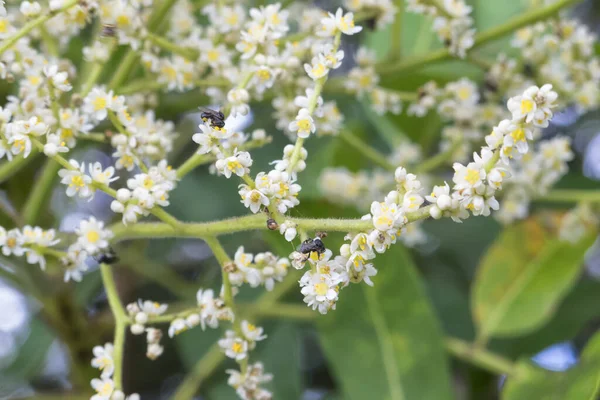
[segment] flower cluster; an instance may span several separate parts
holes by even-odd
[[[402,110],[402,104],[400,96],[394,90],[388,89],[378,86],[380,78],[375,69],[375,65],[376,59],[375,52],[365,47],[360,47],[355,55],[356,65],[352,68],[348,74],[348,78],[344,83],[344,87],[346,91],[360,98],[368,96],[372,108],[377,114],[382,115],[388,112],[395,114],[399,114]]]
[[[475,29],[473,29],[473,20],[470,16],[473,7],[468,6],[464,0],[444,0],[440,2],[436,1],[418,0],[408,0],[407,9],[413,12],[430,16],[434,18],[433,29],[451,53],[463,58],[466,56],[466,51],[474,45],[474,39]]]
[[[241,367],[241,371],[231,369],[226,371],[229,375],[228,384],[236,389],[237,394],[243,399],[256,399],[267,400],[272,398],[272,394],[265,389],[260,387],[261,384],[268,382],[272,379],[272,375],[264,373],[263,363],[247,364],[248,352],[256,347],[256,342],[266,339],[267,335],[263,334],[263,328],[255,325],[245,320],[240,323],[239,332],[235,332],[232,330],[227,330],[224,337],[217,342],[219,346],[226,356],[236,361]]]
[[[280,282],[287,274],[290,263],[287,258],[279,258],[270,252],[258,253],[255,255],[244,252],[244,247],[241,247],[236,251],[234,260],[230,266],[230,270],[226,271],[228,273],[231,284],[235,286],[240,286],[245,283],[249,284],[252,287],[264,286],[266,290],[271,291],[276,282]]]
[[[600,59],[594,49],[597,44],[597,36],[585,25],[573,19],[561,18],[555,21],[542,22],[517,30],[511,44],[521,51],[524,61],[522,65],[527,69],[523,72],[534,75],[537,79],[552,83],[560,93],[575,103],[581,112],[596,108],[600,103]]]
[[[600,225],[600,219],[594,212],[589,203],[580,203],[579,205],[565,214],[562,218],[559,233],[559,238],[564,241],[576,243],[583,238],[586,233],[592,230],[597,230]]]
[[[219,321],[232,321],[234,317],[232,310],[226,304],[222,295],[216,298],[212,289],[200,289],[197,293],[197,299],[198,309],[186,315],[175,318],[171,323],[168,332],[171,337],[199,325],[204,329],[208,326],[213,329],[219,328]]]
[[[122,220],[124,224],[137,222],[139,215],[148,215],[155,206],[165,207],[169,205],[169,192],[175,188],[177,179],[176,172],[168,165],[166,160],[162,160],[157,165],[150,168],[147,173],[140,173],[127,180],[127,185],[128,189],[124,188],[119,189],[116,194],[116,198],[111,204],[112,211],[116,213],[123,213]]]
[[[112,343],[107,343],[103,346],[95,346],[93,349],[93,353],[94,357],[91,362],[92,367],[99,369],[102,372],[100,378],[95,378],[91,380],[91,386],[97,392],[91,398],[91,400],[139,400],[140,398],[139,394],[134,393],[127,396],[120,390],[115,387],[115,383],[112,377],[114,373],[115,369],[113,354],[114,354],[114,348]]]
[[[90,217],[89,219],[81,221],[79,226],[76,230],[77,237],[77,241],[70,245],[64,257],[60,259],[62,265],[65,271],[64,276],[65,281],[71,280],[79,282],[83,279],[83,272],[87,271],[88,267],[86,261],[89,256],[95,256],[109,249],[109,240],[113,237],[113,233],[108,229],[104,227],[104,223],[98,220],[94,217]]]
[[[56,238],[56,233],[54,229],[44,230],[39,227],[34,227],[27,225],[21,229],[15,228],[8,231],[4,228],[0,226],[0,247],[4,256],[8,256],[13,255],[18,257],[25,256],[28,264],[39,264],[42,270],[45,269],[46,263],[45,253],[49,251],[51,247],[57,244],[60,240]]]

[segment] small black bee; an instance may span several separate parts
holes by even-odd
[[[117,29],[115,25],[109,24],[104,24],[102,27],[101,36],[106,37],[114,37]]]
[[[311,252],[315,252],[320,255],[324,253],[326,249],[320,237],[316,237],[313,239],[308,239],[302,242],[298,251],[303,254],[310,256]]]
[[[200,107],[201,113],[201,117],[205,122],[210,119],[210,124],[215,127],[222,128],[225,126],[225,116],[221,111],[217,111],[203,107]]]
[[[118,257],[112,248],[110,248],[105,252],[100,254],[94,257],[97,262],[100,263],[109,264],[113,264],[119,261]]]

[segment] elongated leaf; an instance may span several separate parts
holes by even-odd
[[[380,273],[375,277],[375,287],[369,287],[362,283],[358,286],[352,286],[342,291],[336,310],[317,320],[321,342],[328,360],[342,389],[344,399],[401,399],[440,400],[453,398],[448,370],[448,365],[443,346],[441,332],[409,254],[400,246],[396,246],[375,260]]]
[[[506,229],[485,256],[477,274],[472,293],[472,302],[473,312],[479,331],[479,335],[484,338],[492,336],[512,336],[532,331],[548,321],[559,303],[575,282],[580,272],[585,251],[594,242],[591,235],[574,245],[556,240],[545,241],[544,231],[532,222],[526,222]]]
[[[0,371],[0,387],[4,379],[12,380],[16,380],[20,379],[27,380],[34,378],[43,369],[48,351],[52,343],[55,339],[55,335],[41,320],[34,318],[31,322],[29,328],[30,329],[27,338],[18,350],[18,355],[11,365],[3,371]]]
[[[600,394],[600,333],[597,333],[590,341],[583,353],[578,365],[563,373],[554,373],[534,368],[526,361],[522,361],[519,365],[519,373],[516,377],[509,379],[502,395],[503,400],[539,399],[548,400],[596,400]]]

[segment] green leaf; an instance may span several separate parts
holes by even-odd
[[[523,361],[518,364],[517,376],[509,379],[502,394],[502,400],[538,399],[543,400],[592,400],[597,399],[600,392],[600,333],[597,333],[588,343],[582,355],[578,365],[562,373],[555,373],[542,370],[538,368],[533,368],[528,361]]]
[[[440,400],[453,398],[449,375],[448,362],[444,351],[441,332],[409,254],[403,247],[397,245],[375,260],[380,272],[374,279],[375,287],[369,287],[363,283],[342,290],[336,311],[317,319],[319,334],[324,351],[344,395],[343,399],[399,399]]]
[[[266,386],[272,391],[274,399],[300,399],[303,390],[302,377],[302,372],[300,368],[300,362],[301,345],[297,327],[289,323],[281,323],[272,333],[268,332],[268,338],[254,359],[263,362],[266,372],[274,374],[274,378],[271,384]]]
[[[55,337],[54,333],[39,319],[36,318],[31,321],[27,338],[18,350],[18,355],[11,365],[0,373],[0,385],[5,378],[9,380],[18,379],[29,380],[35,378],[45,365],[46,355]]]
[[[552,316],[558,304],[574,284],[580,272],[584,253],[594,241],[591,235],[574,245],[556,240],[544,241],[544,231],[532,222],[528,221],[506,229],[496,241],[485,256],[477,274],[472,293],[472,307],[480,338],[485,339],[491,336],[513,336],[532,331],[547,322]]]
[[[522,355],[533,355],[553,344],[573,339],[586,325],[596,318],[600,318],[600,308],[588,306],[592,304],[600,304],[600,282],[590,279],[584,279],[573,288],[558,307],[551,320],[538,330],[524,336],[495,340],[489,346],[493,350],[513,358]]]

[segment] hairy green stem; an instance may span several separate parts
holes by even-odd
[[[316,80],[313,92],[311,97],[309,100],[308,112],[311,118],[317,106],[317,101],[328,78],[328,74],[317,80]],[[305,138],[297,137],[292,154],[291,153],[289,164],[287,171],[291,173],[299,162]],[[332,53],[336,54],[341,42],[341,32],[337,32],[334,39],[334,43]]]
[[[128,319],[119,297],[111,265],[102,263],[100,266],[101,274],[103,283],[111,310],[115,319],[115,326],[113,346],[114,346],[113,356],[114,368],[114,373],[113,377],[116,389],[122,390],[123,352],[124,352],[125,336],[126,327]]]
[[[479,33],[475,37],[475,41],[474,46],[469,50],[471,51],[481,46],[526,26],[530,25],[553,16],[564,8],[575,4],[583,0],[559,0],[544,7],[536,8],[521,14],[498,26]],[[427,64],[444,61],[453,58],[447,49],[443,48],[421,55],[415,56],[391,65],[387,62],[382,63],[377,66],[377,71],[381,74],[386,75],[398,73],[418,68]]]
[[[186,175],[199,166],[211,163],[217,160],[216,156],[212,154],[201,154],[195,153],[185,161],[177,170],[177,178],[182,179]],[[272,141],[272,137],[268,137],[267,139],[263,140],[252,140],[245,143],[238,148],[238,150],[245,150],[245,151],[264,146]]]
[[[163,238],[170,237],[179,238],[183,237],[192,238],[204,238],[210,236],[216,236],[252,230],[268,229],[266,224],[267,216],[260,214],[254,214],[245,216],[204,223],[188,223],[180,222],[176,227],[161,223],[139,223],[128,226],[119,223],[113,224],[110,228],[114,234],[114,241],[143,238]],[[362,232],[370,230],[373,226],[371,220],[353,219],[319,219],[291,218],[285,217],[296,224],[299,229],[307,231]],[[431,205],[406,214],[408,223],[429,218]]]

